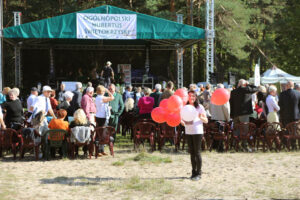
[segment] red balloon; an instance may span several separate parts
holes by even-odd
[[[172,112],[176,112],[182,108],[183,107],[183,103],[182,99],[178,96],[176,95],[172,95],[168,100],[168,105],[167,103],[168,110]]]
[[[170,113],[167,117],[167,124],[172,127],[175,127],[179,125],[181,121],[181,119],[180,114],[176,113]]]
[[[223,88],[219,88],[217,89],[216,89],[212,95],[211,99],[211,103],[217,105],[223,105],[229,101],[230,95],[229,91]]]
[[[154,121],[158,123],[162,123],[166,122],[166,120],[168,113],[165,111],[166,110],[160,107],[157,107],[153,109],[151,113],[151,116],[153,120]]]
[[[187,90],[186,90],[182,88],[178,89],[177,89],[175,93],[173,94],[178,96],[181,97],[182,100],[184,105],[187,103],[188,99],[188,94]]]
[[[167,110],[168,108],[168,99],[164,99],[160,101],[159,107],[163,108]]]

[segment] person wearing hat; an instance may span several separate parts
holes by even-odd
[[[32,114],[32,111],[30,111],[30,107],[33,106],[34,101],[35,99],[38,95],[38,89],[36,87],[32,87],[31,89],[31,93],[27,100],[27,105],[28,113],[28,117],[27,115],[28,119]]]
[[[49,114],[54,118],[56,118],[52,108],[51,105],[50,100],[50,96],[52,91],[51,87],[46,85],[47,86],[43,86],[42,94],[35,98],[33,105],[31,106],[29,110],[31,111],[33,116],[39,112],[41,112],[41,111],[46,115],[47,115],[49,111]]]
[[[114,73],[112,68],[111,66],[112,64],[109,60],[104,67],[101,72],[101,75],[100,75],[104,80],[104,86],[107,88],[111,83],[111,82],[114,78]]]

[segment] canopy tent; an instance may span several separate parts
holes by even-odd
[[[23,41],[22,48],[31,47],[39,48],[48,44],[58,46],[56,47],[69,46],[73,46],[70,48],[74,49],[74,45],[78,45],[82,47],[83,45],[94,46],[113,46],[118,48],[117,46],[136,46],[149,44],[155,48],[157,46],[163,47],[170,49],[175,49],[179,47],[186,47],[197,42],[200,39],[205,39],[205,30],[203,29],[187,25],[164,19],[139,13],[119,8],[112,6],[107,5],[98,7],[72,13],[63,15],[28,23],[22,24],[18,26],[8,27],[3,30],[4,39],[13,44]],[[108,14],[136,15],[136,40],[122,40],[120,45],[120,40],[115,41],[113,40],[99,41],[97,42],[84,39],[77,40],[77,15],[81,13]],[[48,39],[61,39],[58,41],[53,41]],[[141,41],[135,41],[137,40],[143,40]]]
[[[279,83],[285,83],[288,81],[292,81],[296,83],[300,83],[300,77],[295,76],[291,75],[276,67],[272,67],[272,68],[267,70],[267,71],[262,74],[261,79],[261,83],[264,84],[269,84],[281,82]]]
[[[183,49],[192,45],[205,38],[205,30],[203,29],[152,16],[147,15],[127,10],[112,6],[107,5],[98,7],[45,19],[10,27],[3,29],[3,35],[4,41],[14,46],[15,52],[16,85],[20,87],[22,82],[20,54],[22,49],[44,49],[49,50],[50,60],[50,74],[53,75],[54,73],[53,51],[58,50],[137,50],[146,52],[145,67],[149,72],[149,52],[153,50],[176,50],[177,56],[177,83],[183,86]],[[79,16],[95,15],[96,17],[102,14],[111,16],[124,15],[133,15],[135,19],[135,37],[130,39],[108,38],[104,37],[96,38],[78,37],[78,22]],[[101,31],[97,23],[93,24],[96,31]]]

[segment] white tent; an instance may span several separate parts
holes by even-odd
[[[291,75],[276,67],[272,67],[272,68],[267,70],[267,71],[262,74],[261,79],[261,83],[264,84],[268,84],[280,82],[281,83],[285,83],[288,81],[292,81],[296,83],[300,83],[300,77],[295,76]]]

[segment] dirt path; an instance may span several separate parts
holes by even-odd
[[[149,161],[139,162],[131,160],[137,153],[116,152],[115,158],[108,156],[90,160],[85,159],[69,160],[40,161],[36,162],[31,160],[14,162],[9,158],[0,160],[0,199],[70,199],[74,200],[81,199],[184,199],[274,199],[300,199],[300,152],[288,153],[229,153],[223,154],[204,152],[203,157],[203,172],[202,179],[198,182],[194,182],[188,179],[191,169],[188,153],[162,153],[156,152],[149,155],[158,158],[167,158],[173,162],[162,163]]]

